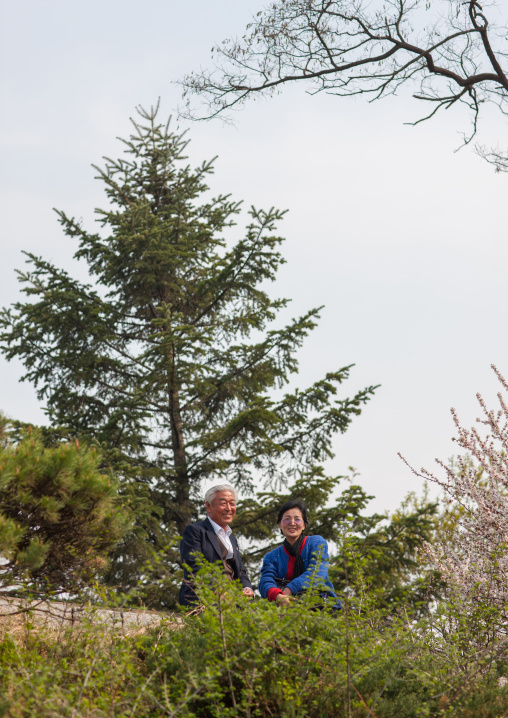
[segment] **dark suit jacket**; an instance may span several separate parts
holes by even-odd
[[[182,563],[187,564],[192,570],[194,574],[197,570],[194,554],[199,552],[209,563],[222,562],[220,542],[208,518],[202,521],[187,526],[184,530],[180,546],[180,550]],[[243,564],[236,539],[232,533],[229,537],[233,548],[234,570],[234,577],[240,580],[243,587],[252,587]],[[190,577],[185,570],[185,579],[179,591],[179,604],[184,605],[191,605],[197,602],[197,597],[190,584]]]

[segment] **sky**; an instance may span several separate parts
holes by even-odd
[[[506,330],[508,245],[506,216],[508,175],[497,174],[469,148],[457,149],[469,121],[464,108],[455,108],[415,127],[407,124],[422,116],[422,107],[406,92],[379,102],[307,94],[302,86],[291,86],[273,99],[251,102],[234,115],[234,123],[179,121],[180,87],[175,83],[190,71],[209,66],[211,45],[240,34],[263,2],[147,0],[142,4],[128,0],[90,0],[84,5],[61,0],[0,1],[0,223],[1,229],[0,306],[7,306],[21,298],[15,270],[24,268],[24,249],[83,276],[83,269],[71,259],[76,248],[61,232],[53,208],[63,209],[93,230],[94,208],[107,205],[91,164],[122,153],[117,137],[127,137],[136,106],[161,103],[161,119],[173,114],[173,128],[188,131],[191,164],[217,156],[211,191],[231,194],[248,207],[288,209],[278,231],[286,240],[282,251],[287,261],[272,292],[292,299],[287,318],[324,304],[319,325],[301,351],[298,385],[304,387],[344,365],[355,364],[342,397],[368,385],[381,384],[374,397],[344,435],[334,441],[336,456],[326,467],[335,476],[355,467],[358,481],[375,499],[370,506],[377,511],[394,510],[408,491],[421,491],[421,484],[396,455],[400,451],[414,467],[433,469],[436,456],[445,461],[457,453],[450,407],[455,407],[465,427],[472,424],[479,413],[475,395],[479,390],[492,405],[498,388],[490,364],[508,375],[508,339]],[[20,382],[23,366],[0,357],[0,410],[13,418],[44,424],[43,408],[30,384]],[[492,108],[484,107],[478,140],[485,145],[503,144],[507,126]]]

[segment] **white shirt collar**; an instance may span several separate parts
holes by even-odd
[[[211,523],[215,533],[218,534],[219,532],[223,532],[228,538],[232,533],[232,531],[229,525],[226,526],[226,529],[224,529],[210,518],[210,516],[208,516],[208,518],[210,522]]]

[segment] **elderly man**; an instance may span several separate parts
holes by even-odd
[[[219,485],[211,488],[205,493],[205,505],[208,515],[205,520],[190,525],[185,528],[180,546],[182,563],[187,564],[193,572],[197,571],[195,559],[195,554],[199,553],[208,561],[212,563],[222,561],[225,575],[231,579],[239,579],[243,586],[243,593],[249,597],[253,596],[252,587],[243,564],[236,539],[233,535],[229,524],[233,521],[236,511],[237,491],[229,485]],[[194,605],[198,600],[187,572],[179,592],[179,604],[186,606]]]

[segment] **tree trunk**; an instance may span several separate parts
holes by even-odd
[[[191,523],[192,513],[192,507],[190,499],[190,488],[181,416],[180,412],[179,387],[176,375],[174,349],[171,345],[169,356],[168,397],[169,413],[174,463],[176,474],[175,506],[174,510],[177,526],[180,533]]]

